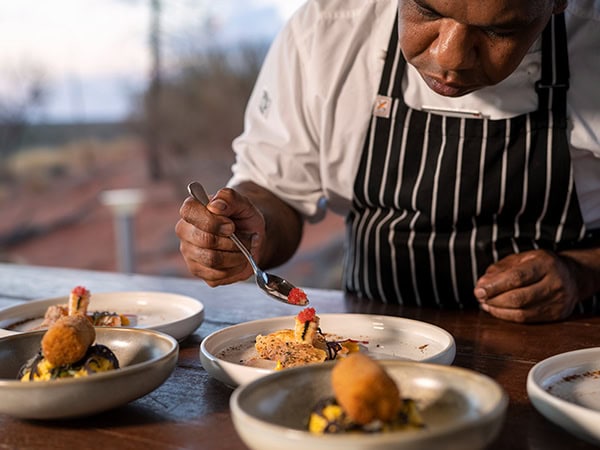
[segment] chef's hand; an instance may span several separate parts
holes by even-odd
[[[543,250],[536,250],[508,256],[489,267],[486,272],[478,281],[474,290],[475,296],[481,304],[481,308],[497,318],[515,322],[544,322],[561,320],[568,317],[582,297],[577,281],[577,264],[569,257]]]
[[[186,198],[180,209],[181,218],[174,228],[180,240],[180,251],[190,272],[203,280],[212,287],[244,280],[252,275],[252,269],[245,258],[230,237],[234,232],[259,263],[260,248],[265,235],[265,220],[262,214],[247,197],[230,188],[223,188],[214,195],[206,207],[191,197]]]
[[[243,182],[232,188],[223,188],[216,193],[205,207],[191,197],[185,200],[180,209],[181,219],[176,223],[175,231],[180,240],[180,251],[190,272],[196,276],[205,280],[208,285],[213,287],[244,280],[253,274],[252,269],[245,257],[229,237],[234,233],[250,251],[259,267],[267,269],[281,265],[291,258],[299,246],[303,230],[303,218],[297,211],[270,191],[251,182]]]

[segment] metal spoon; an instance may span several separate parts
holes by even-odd
[[[302,301],[297,301],[289,298],[290,292],[296,287],[286,280],[278,276],[262,271],[257,265],[250,252],[242,243],[234,233],[230,237],[247,259],[251,266],[255,274],[255,279],[258,286],[266,293],[277,300],[291,305],[300,306],[306,306],[309,302],[307,298]],[[209,199],[202,185],[197,182],[193,182],[188,185],[187,189],[191,196],[205,206],[209,203]]]

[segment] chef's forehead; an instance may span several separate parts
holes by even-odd
[[[479,21],[496,21],[522,23],[532,22],[538,17],[546,15],[548,11],[554,9],[561,10],[566,6],[567,0],[399,0],[399,10],[402,11],[402,6],[413,4],[429,9],[445,17],[451,17],[465,23],[475,23]]]

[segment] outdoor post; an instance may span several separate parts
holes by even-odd
[[[134,217],[136,212],[144,199],[143,192],[138,189],[121,189],[117,190],[109,190],[102,192],[100,198],[103,204],[110,208],[114,217],[114,225],[116,242],[117,264],[118,270],[125,273],[133,273],[135,269],[134,228]]]

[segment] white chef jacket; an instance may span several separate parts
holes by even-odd
[[[391,30],[397,11],[398,0],[308,0],[296,13],[273,42],[258,77],[246,110],[244,131],[233,143],[236,159],[229,185],[245,181],[252,181],[272,191],[312,221],[321,219],[327,207],[343,216],[349,211],[353,195],[354,180],[379,83]],[[569,139],[576,186],[584,220],[589,230],[600,227],[600,0],[570,0],[565,15],[567,29],[571,79],[567,99]],[[532,47],[514,73],[500,83],[458,98],[440,96],[429,89],[412,66],[407,63],[404,97],[407,105],[416,109],[441,109],[443,114],[479,113],[492,119],[504,119],[537,110],[537,96],[533,85],[540,77],[541,48],[539,40]]]

